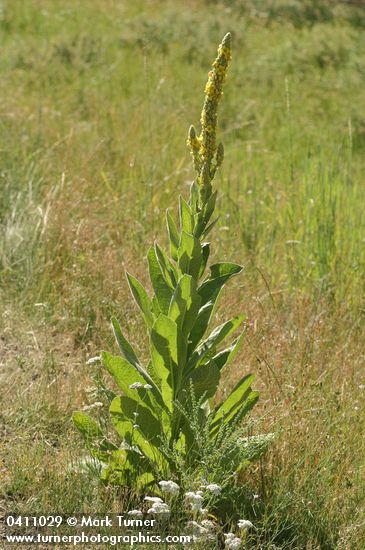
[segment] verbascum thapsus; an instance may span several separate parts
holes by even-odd
[[[224,156],[224,149],[221,143],[217,144],[217,114],[219,102],[223,92],[223,86],[226,78],[228,66],[231,59],[231,36],[228,32],[223,39],[218,49],[218,54],[212,65],[212,69],[209,73],[207,83],[205,87],[205,98],[200,120],[201,124],[201,132],[198,138],[195,129],[192,125],[189,130],[187,143],[190,149],[193,161],[194,168],[197,173],[197,182],[199,186],[200,194],[200,205],[202,208],[211,195],[212,189],[211,183],[218,167],[222,164]]]

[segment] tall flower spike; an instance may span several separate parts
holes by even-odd
[[[212,66],[205,89],[205,98],[201,115],[201,134],[197,139],[194,129],[190,128],[188,142],[193,158],[194,168],[198,173],[198,177],[197,181],[200,186],[200,202],[202,206],[206,203],[212,191],[211,182],[217,169],[223,161],[223,146],[217,151],[216,138],[217,128],[217,114],[218,106],[222,93],[223,85],[225,81],[229,62],[231,58],[231,36],[228,32],[224,38],[218,49],[218,54]],[[212,164],[217,152],[217,154],[214,165]]]

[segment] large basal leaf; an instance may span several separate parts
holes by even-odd
[[[166,281],[160,266],[156,253],[155,248],[151,247],[149,250],[147,257],[149,266],[149,272],[151,281],[159,307],[162,313],[167,314],[169,309],[170,302],[173,294],[173,291]]]
[[[177,253],[177,252],[179,245],[180,239],[179,234],[174,221],[169,212],[167,211],[166,215],[166,219],[169,238],[170,244],[170,250],[171,256],[176,262],[178,258]]]
[[[164,406],[161,394],[158,388],[152,380],[149,374],[141,368],[138,371],[135,366],[128,362],[125,358],[118,356],[114,356],[107,352],[102,352],[102,359],[103,365],[106,369],[113,377],[117,385],[124,393],[126,395],[139,401],[149,407],[153,413],[156,405],[151,399],[152,395],[156,401],[160,406]],[[131,388],[130,386],[136,383],[143,385],[147,384],[152,387],[149,390],[143,387],[139,388]]]
[[[137,490],[138,491],[147,490],[145,489],[155,483],[155,476],[151,473],[146,472],[140,475],[139,475],[135,481],[135,486]]]
[[[119,434],[123,437],[124,430],[128,429],[125,425],[126,421],[131,421],[132,427],[137,424],[139,431],[147,441],[156,446],[159,447],[161,443],[162,431],[161,425],[157,418],[153,415],[149,409],[133,399],[126,396],[119,396],[114,398],[110,406],[110,412],[113,423],[118,430],[117,424],[121,423],[122,427],[120,429],[123,431]]]
[[[143,434],[140,431],[140,427],[136,428],[138,419],[137,416],[134,422],[126,417],[121,409],[120,402],[116,401],[118,398],[112,401],[110,408],[110,412],[113,424],[118,434],[122,440],[122,447],[127,451],[127,455],[134,464],[138,459],[145,458],[155,462],[163,463],[164,459],[158,448],[145,438]],[[145,461],[143,461],[144,467],[148,466]]]
[[[161,390],[165,403],[170,411],[172,408],[172,400],[173,400],[181,379],[181,369],[178,368],[181,351],[179,354],[179,345],[181,346],[183,342],[179,342],[178,328],[175,322],[165,315],[161,314],[157,319],[151,331],[151,353],[152,363],[154,371],[161,381]]]
[[[169,317],[175,322],[187,341],[190,331],[196,320],[200,305],[201,299],[196,290],[196,281],[190,276],[185,273],[180,279],[176,288],[170,304]]]
[[[72,415],[73,422],[77,428],[86,440],[90,440],[103,438],[104,436],[103,432],[98,424],[93,418],[81,411],[75,411]]]
[[[228,280],[242,271],[243,267],[237,264],[231,263],[217,263],[209,267],[211,272],[209,276],[202,284],[199,288],[198,292],[202,298],[202,305],[214,299]]]
[[[154,381],[147,371],[143,368],[138,359],[132,348],[122,334],[118,321],[114,318],[112,318],[112,324],[117,341],[125,359],[132,365],[134,366],[136,370],[144,379],[145,383],[150,384],[153,388],[153,393],[156,400],[160,405],[160,406],[164,407],[164,401],[160,392]]]
[[[123,440],[122,447],[127,449],[129,458],[131,453],[135,454],[134,460],[138,459],[138,454],[148,459],[158,468],[166,467],[166,458],[160,449],[161,445],[161,436],[163,435],[162,426],[150,411],[133,400],[126,397],[116,397],[112,402],[110,406],[110,412],[113,424],[122,440]],[[147,468],[148,464],[144,462],[145,470],[151,470],[151,468]]]
[[[202,363],[205,357],[213,351],[215,351],[218,345],[220,344],[238,328],[245,318],[242,314],[221,325],[215,328],[206,340],[199,345],[195,351],[191,356],[189,360],[187,369],[189,370],[199,363]]]
[[[128,452],[124,450],[119,449],[114,452],[110,455],[109,461],[107,465],[102,472],[101,476],[101,480],[107,483],[119,485],[125,485],[130,483],[132,477],[135,473],[135,469],[133,465],[128,458]]]
[[[184,230],[181,235],[181,240],[180,245],[178,251],[178,264],[180,269],[183,273],[190,274],[193,278],[197,279],[199,275],[201,268],[203,260],[202,251],[201,245],[199,240],[191,234],[187,233]]]
[[[142,313],[148,328],[150,329],[154,321],[154,316],[152,312],[152,303],[146,291],[140,282],[133,276],[127,272],[126,274],[130,289],[133,296]]]

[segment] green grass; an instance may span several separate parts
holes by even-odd
[[[106,399],[85,359],[113,345],[108,320],[114,313],[142,347],[144,339],[136,312],[130,305],[123,273],[126,268],[145,282],[143,253],[154,238],[164,239],[164,209],[175,204],[178,192],[186,196],[193,173],[185,142],[189,124],[198,120],[207,73],[219,40],[229,29],[233,35],[233,59],[221,106],[220,133],[227,154],[217,182],[221,189],[215,255],[245,264],[245,275],[231,285],[223,311],[240,310],[247,312],[247,343],[234,371],[227,374],[226,387],[231,387],[244,372],[256,372],[261,396],[258,429],[278,432],[274,446],[261,463],[247,472],[241,482],[261,496],[257,509],[244,509],[259,529],[251,547],[354,549],[364,548],[364,472],[364,307],[365,235],[363,187],[365,136],[364,82],[365,56],[363,8],[323,0],[223,2],[197,0],[186,2],[87,0],[11,0],[1,2],[0,31],[3,54],[0,60],[0,301],[2,308],[0,351],[3,378],[1,394],[4,443],[0,458],[4,509],[38,512],[45,511],[109,510],[125,503],[123,492],[99,487],[94,475],[66,474],[68,465],[84,451],[69,419],[73,409]]]

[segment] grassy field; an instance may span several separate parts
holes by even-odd
[[[214,257],[245,264],[245,273],[233,282],[222,302],[222,319],[233,310],[247,314],[247,337],[240,356],[226,376],[222,390],[232,387],[243,372],[254,372],[261,398],[252,415],[257,431],[276,433],[275,442],[262,460],[244,472],[241,485],[259,495],[258,504],[251,506],[243,499],[235,504],[257,527],[248,544],[250,548],[354,550],[365,549],[365,414],[364,300],[365,269],[364,173],[365,169],[365,4],[314,0],[221,0],[134,0],[3,0],[0,4],[1,70],[0,89],[0,363],[1,391],[0,510],[20,513],[117,511],[135,502],[121,490],[101,486],[95,473],[74,468],[75,461],[88,455],[70,420],[73,409],[87,407],[104,422],[107,406],[106,377],[85,361],[103,349],[116,350],[108,319],[115,314],[143,354],[144,334],[124,277],[125,268],[146,283],[145,251],[155,238],[165,245],[165,208],[176,206],[178,193],[187,196],[193,173],[185,141],[189,124],[198,122],[206,78],[219,41],[229,29],[233,37],[233,59],[221,106],[220,133],[227,154],[216,184],[220,187],[219,221],[214,234]]]

